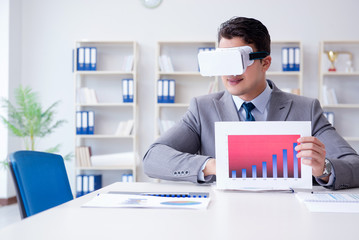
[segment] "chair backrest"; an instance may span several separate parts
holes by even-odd
[[[73,197],[70,186],[63,159],[60,155],[42,152],[32,151],[19,151],[9,155],[9,163],[11,175],[12,175],[14,180],[21,217],[25,218],[40,212],[61,204],[73,199]]]

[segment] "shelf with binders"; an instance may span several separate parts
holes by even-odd
[[[90,133],[75,134],[75,149],[77,153],[75,170],[77,175],[86,174],[101,174],[104,186],[116,181],[121,181],[121,174],[131,175],[134,182],[136,179],[136,168],[138,160],[137,151],[138,147],[137,130],[138,119],[137,102],[137,66],[138,50],[137,43],[133,41],[77,41],[75,44],[76,53],[81,48],[92,48],[96,49],[96,69],[90,70],[82,70],[78,69],[79,64],[78,62],[79,54],[74,54],[74,72],[75,106],[76,112],[94,112],[94,130]],[[75,121],[77,126],[82,121]],[[112,179],[107,176],[112,176]]]
[[[112,182],[117,181],[121,181],[121,174],[130,172],[133,177],[134,182],[136,178],[136,170],[138,159],[135,146],[137,137],[134,132],[133,120],[128,117],[132,114],[130,113],[126,114],[129,116],[122,118],[118,118],[119,112],[112,108],[112,112],[104,111],[101,109],[96,111],[96,116],[94,134],[84,135],[76,135],[76,153],[81,148],[85,148],[89,152],[85,155],[77,154],[76,161],[77,166],[76,169],[77,174],[92,173],[98,174],[101,172],[102,176],[106,175],[109,170],[119,172],[113,179]],[[126,123],[123,128],[119,128],[122,123]],[[130,124],[126,124],[130,121]]]
[[[284,91],[294,93],[299,95],[303,95],[303,49],[301,41],[272,41],[271,46],[271,54],[272,60],[271,65],[269,69],[266,74],[267,78],[274,81],[277,86]]]
[[[359,96],[357,92],[359,88],[359,64],[357,60],[359,49],[359,41],[323,41],[320,43],[319,54],[319,98],[322,106],[325,112],[332,112],[334,116],[334,126],[340,135],[349,142],[356,151],[359,151],[359,127],[357,124],[357,120],[359,113]]]
[[[136,56],[137,50],[137,43],[130,41],[78,41],[75,43],[74,66],[74,71],[76,74],[85,75],[117,74],[132,73],[136,73],[136,65],[134,60],[138,57]],[[85,66],[90,65],[90,68]]]
[[[218,79],[215,77],[204,77],[200,75],[197,57],[199,51],[213,50],[216,46],[216,42],[212,41],[162,41],[157,44],[156,64],[155,93],[155,136],[156,138],[181,118],[188,108],[190,101],[193,97],[208,94],[208,93],[218,91]],[[174,81],[172,86],[165,81]],[[168,101],[167,96],[172,99]]]

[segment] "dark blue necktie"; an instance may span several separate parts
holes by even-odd
[[[255,121],[255,119],[251,112],[255,107],[254,104],[250,102],[246,103],[244,102],[242,105],[245,110],[246,114],[246,117],[245,121]]]

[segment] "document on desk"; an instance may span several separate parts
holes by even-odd
[[[304,203],[307,208],[312,212],[329,212],[352,213],[359,213],[359,193],[327,193],[323,192],[323,193],[319,192],[315,193],[302,192],[298,192],[296,195],[297,199]]]
[[[265,189],[270,190],[288,190],[293,188],[312,189],[312,167],[302,164],[301,158],[297,158],[297,152],[294,148],[299,144],[297,140],[301,137],[306,136],[311,136],[311,123],[307,121],[270,121],[240,122],[215,122],[215,129],[216,167],[216,173],[217,188],[227,190],[244,190],[249,189],[253,190],[257,189],[261,190]]]
[[[88,202],[82,205],[82,207],[114,208],[155,208],[188,209],[205,209],[209,206],[210,198],[208,197],[168,197],[164,194],[157,195],[153,194],[128,193],[130,194],[122,193],[104,193],[96,196]]]

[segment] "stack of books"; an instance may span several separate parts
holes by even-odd
[[[91,158],[91,162],[93,167],[100,166],[120,166],[127,165],[125,166],[133,165],[135,162],[135,156],[134,152],[124,152],[122,153],[105,154],[97,155],[92,155]]]
[[[174,70],[171,59],[169,56],[165,55],[161,55],[160,57],[159,55],[159,63],[160,71],[163,72],[174,72]]]
[[[324,116],[327,118],[329,123],[333,125],[331,126],[334,126],[334,116],[335,116],[334,112],[323,112]]]
[[[79,88],[77,92],[77,102],[81,104],[96,104],[98,103],[98,99],[95,90],[90,88],[84,87],[80,88]]]
[[[134,122],[133,120],[130,120],[126,121],[121,121],[118,125],[117,129],[115,133],[115,135],[124,136],[129,136],[131,135],[133,130]]]
[[[336,97],[335,89],[333,88],[329,88],[325,85],[323,85],[323,104],[326,105],[338,104],[337,95]]]
[[[133,55],[129,55],[125,57],[124,56],[124,60],[121,68],[124,72],[131,72],[133,68],[133,62],[134,58]]]
[[[76,158],[76,163],[78,167],[90,167],[92,166],[91,161],[91,148],[87,146],[79,146],[77,147],[76,148],[75,156]]]
[[[160,133],[161,135],[173,126],[174,126],[176,122],[171,120],[165,120],[159,119],[158,122]]]

